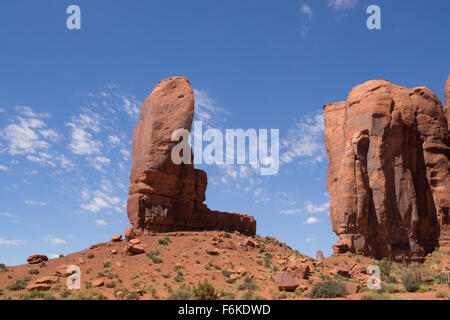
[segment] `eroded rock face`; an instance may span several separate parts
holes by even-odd
[[[448,129],[450,130],[450,75],[447,80],[447,81],[445,89],[446,110],[446,113],[448,125]]]
[[[325,114],[325,142],[329,160],[327,188],[330,196],[330,217],[333,230],[339,237],[338,243],[333,246],[335,253],[350,251],[375,258],[388,257],[395,260],[420,260],[437,246],[448,246],[450,242],[450,175],[449,170],[450,146],[448,124],[442,103],[435,94],[425,87],[409,89],[394,85],[384,79],[367,82],[351,90],[347,101],[324,106]]]
[[[240,214],[231,214],[209,210],[204,203],[207,184],[207,176],[204,171],[195,169],[192,164],[185,164],[175,165],[171,159],[171,153],[174,146],[178,143],[171,140],[172,134],[176,129],[185,129],[190,131],[194,115],[194,94],[189,82],[185,77],[173,77],[159,82],[151,94],[143,103],[141,109],[141,116],[134,133],[133,140],[133,166],[131,171],[130,180],[129,196],[127,206],[128,217],[133,227],[133,232],[138,235],[145,231],[163,232],[187,230],[196,230],[219,229],[234,231],[252,235],[256,234],[256,223],[253,217]]]

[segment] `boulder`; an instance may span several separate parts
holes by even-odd
[[[125,228],[124,232],[125,238],[128,242],[129,241],[135,238],[135,235],[133,229],[128,227],[129,228]]]
[[[30,256],[27,260],[28,264],[38,264],[42,262],[48,261],[48,257],[44,255],[35,254],[37,255],[35,255]]]
[[[70,265],[61,265],[55,268],[55,274],[59,277],[67,277],[74,273],[75,271],[71,272],[73,273],[68,273],[67,271]]]
[[[325,143],[329,161],[327,184],[330,201],[330,217],[333,231],[339,236],[339,241],[332,249],[339,254],[347,251],[379,259],[385,257],[398,261],[420,261],[436,247],[450,245],[450,140],[447,119],[442,103],[436,95],[425,87],[409,89],[394,85],[386,80],[373,80],[351,89],[347,101],[325,105]]]
[[[130,255],[134,255],[141,254],[145,253],[146,249],[142,244],[134,244],[136,245],[130,244],[125,247],[125,250],[126,254]]]
[[[122,239],[122,235],[113,235],[111,239],[112,242],[120,242]]]
[[[58,277],[54,276],[48,276],[39,279],[34,282],[34,284],[53,284],[59,281]]]
[[[94,287],[100,287],[104,285],[104,281],[101,279],[95,279],[91,281],[90,284]]]
[[[283,291],[294,292],[300,284],[299,279],[295,276],[286,272],[281,272],[283,273],[277,273],[274,278],[277,285],[280,291]]]
[[[28,291],[49,291],[51,288],[51,286],[47,284],[31,284],[26,287],[27,292]]]
[[[194,93],[188,80],[183,77],[172,77],[159,82],[151,94],[142,104],[140,118],[133,135],[132,155],[133,165],[130,176],[129,198],[127,204],[127,212],[129,220],[132,225],[132,231],[137,235],[141,233],[220,229],[228,231],[238,231],[245,234],[252,235],[256,234],[256,223],[252,216],[226,213],[209,210],[204,203],[207,184],[207,173],[193,168],[193,155],[190,149],[191,160],[184,163],[175,164],[172,159],[172,151],[179,141],[172,141],[172,136],[175,131],[180,130],[190,131],[194,115]]]

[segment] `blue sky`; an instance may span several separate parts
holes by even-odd
[[[386,78],[396,84],[411,87],[424,85],[436,92],[443,102],[444,84],[449,72],[448,54],[450,50],[448,13],[450,5],[449,1],[379,1],[375,0],[235,1],[83,1],[1,1],[0,9],[0,262],[12,265],[24,263],[29,255],[39,253],[52,255],[82,250],[97,242],[105,241],[128,226],[126,206],[132,134],[138,118],[140,104],[160,80],[172,76],[187,76],[195,90],[197,101],[197,118],[216,128],[280,128],[280,170],[277,176],[261,176],[249,166],[199,166],[208,172],[209,180],[206,202],[211,209],[251,214],[257,219],[257,234],[276,236],[304,254],[313,255],[320,249],[329,255],[336,237],[330,228],[326,184],[327,159],[323,145],[322,105],[347,99],[350,88],[371,79]],[[66,27],[66,9],[72,3],[81,7],[82,29],[69,31]],[[372,4],[380,5],[382,15],[382,30],[368,30],[366,8]]]

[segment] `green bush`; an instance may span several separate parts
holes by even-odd
[[[398,279],[397,278],[393,276],[389,276],[386,280],[387,283],[394,284],[398,283]]]
[[[2,270],[6,268],[6,265],[2,263],[0,265],[0,270]]]
[[[182,286],[175,291],[171,293],[167,299],[170,300],[190,300],[193,298],[194,294],[192,290],[188,287]]]
[[[401,278],[403,285],[408,292],[415,292],[420,289],[421,281],[421,273],[419,269],[417,268],[408,268],[410,269],[405,269],[401,277]]]
[[[29,282],[31,278],[29,277],[25,277],[24,279],[18,280],[12,285],[7,287],[8,290],[11,291],[16,291],[23,290],[27,287],[28,283]]]
[[[312,299],[323,298],[333,298],[345,296],[347,292],[346,291],[345,287],[341,283],[334,281],[327,281],[325,282],[321,282],[316,284],[313,288],[311,292],[310,296]]]
[[[29,274],[34,275],[39,274],[39,270],[37,269],[31,269],[27,272],[29,272]]]
[[[212,284],[210,284],[205,278],[204,282],[198,282],[196,287],[193,290],[193,294],[194,292],[193,298],[196,300],[218,300],[218,295],[216,290]]]
[[[152,262],[156,264],[159,264],[163,262],[164,261],[160,258],[155,256],[155,257],[152,258]]]
[[[258,289],[258,287],[252,278],[246,277],[244,280],[244,282],[239,284],[238,286],[238,290],[245,290],[254,291]]]
[[[225,277],[229,278],[230,277],[232,273],[230,271],[226,270],[222,270],[222,275]]]
[[[109,262],[104,262],[103,267],[106,268],[110,268],[111,266],[111,262],[107,261]]]
[[[158,242],[161,245],[169,245],[167,244],[171,243],[171,241],[169,237],[167,236],[164,237],[159,239]]]
[[[90,259],[94,258],[94,254],[93,253],[89,253],[87,257],[89,259]]]
[[[183,276],[181,275],[176,275],[178,276],[174,277],[174,281],[178,282],[179,283],[183,282],[184,280]]]
[[[378,265],[381,271],[381,275],[383,279],[389,276],[391,272],[392,265],[392,261],[386,258],[382,258],[378,263]]]

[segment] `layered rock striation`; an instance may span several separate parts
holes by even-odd
[[[132,151],[133,165],[130,176],[129,198],[127,204],[127,211],[129,220],[133,227],[133,233],[138,235],[144,232],[164,232],[188,230],[202,230],[219,229],[231,231],[238,231],[244,234],[251,235],[256,234],[256,223],[253,217],[247,215],[210,211],[204,203],[207,184],[207,175],[205,171],[194,169],[192,164],[181,163],[177,165],[172,162],[171,156],[172,150],[178,142],[171,139],[174,130],[183,129],[190,131],[194,115],[194,94],[189,82],[185,77],[175,77],[160,81],[148,98],[143,103],[141,109],[141,116],[134,133]],[[192,150],[191,157],[193,162]]]
[[[330,198],[330,217],[333,231],[339,236],[339,240],[333,247],[335,253],[348,251],[376,258],[387,257],[398,261],[410,260],[419,261],[437,246],[450,246],[450,140],[448,122],[444,108],[438,97],[426,87],[409,89],[394,85],[385,79],[367,82],[352,89],[346,101],[325,105],[325,143],[329,161],[327,185]],[[447,104],[449,97],[449,83],[447,83]]]

